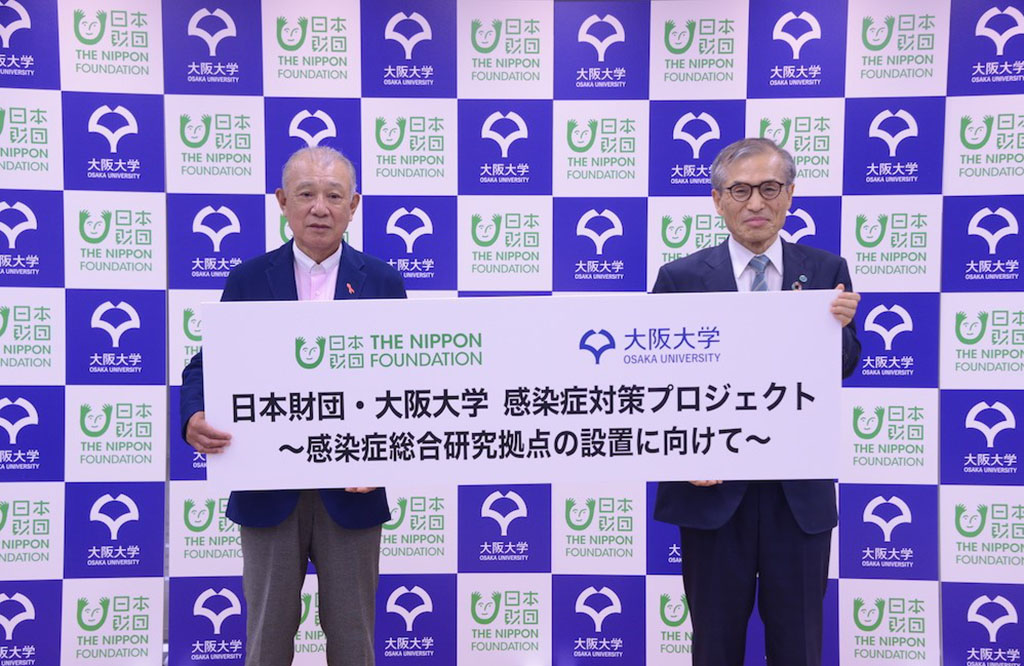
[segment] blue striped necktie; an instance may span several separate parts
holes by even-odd
[[[750,259],[748,264],[754,271],[754,277],[751,286],[751,291],[768,291],[765,270],[770,261],[768,257],[764,255],[756,255]]]

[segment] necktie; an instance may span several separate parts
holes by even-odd
[[[766,268],[770,261],[768,257],[764,255],[756,255],[750,259],[748,264],[754,271],[754,277],[751,286],[751,291],[768,291],[765,272]]]

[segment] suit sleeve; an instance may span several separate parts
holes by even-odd
[[[667,269],[667,265],[663,265],[660,269],[651,293],[671,293],[679,291],[670,273]]]
[[[203,379],[203,353],[201,348],[193,357],[182,372],[182,383],[179,404],[179,410],[181,421],[181,434],[184,439],[189,419],[197,412],[205,410]],[[221,302],[243,300],[238,280],[234,273],[230,273],[221,296]]]
[[[858,364],[861,353],[861,345],[858,339],[855,320],[842,328],[842,373],[843,379],[852,375]],[[853,292],[852,283],[846,260],[840,257],[840,262],[836,277],[835,284],[843,284],[847,292]]]

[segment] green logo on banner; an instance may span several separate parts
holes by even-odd
[[[8,518],[9,510],[9,503],[5,501],[0,501],[0,532],[2,532],[5,526]]]
[[[574,513],[580,513],[582,518],[582,513],[583,509],[575,509],[576,502],[574,498],[568,498],[565,502],[565,519],[568,526],[575,531],[582,531],[587,529],[592,523],[595,514],[596,500],[591,498],[586,501],[586,519],[582,522],[575,522],[574,517]]]
[[[675,224],[671,216],[666,215],[661,218],[661,233],[664,244],[670,248],[674,249],[678,249],[684,246],[690,238],[693,217],[689,215],[684,215],[679,224]]]
[[[472,238],[475,244],[481,247],[490,247],[499,239],[502,219],[502,214],[495,213],[491,218],[490,222],[484,222],[482,216],[478,214],[471,215],[471,232]]]
[[[772,123],[770,119],[766,118],[762,118],[760,122],[759,137],[772,139],[780,148],[784,147],[789,140],[792,123],[792,118],[781,118],[781,128],[771,129]]]
[[[300,621],[300,625],[304,623],[308,617],[311,607],[312,595],[309,593],[304,593],[301,595],[302,605],[302,611]]]
[[[589,120],[587,124],[587,129],[578,129],[578,122],[574,119],[570,119],[567,123],[567,131],[566,136],[569,147],[575,152],[580,153],[589,151],[593,146],[596,140],[598,125],[598,121],[593,119]],[[585,141],[588,129],[589,131],[589,141],[582,143],[577,143],[577,138]]]
[[[109,404],[103,405],[101,412],[96,414],[92,414],[92,407],[88,404],[82,404],[80,408],[80,427],[83,433],[92,438],[97,438],[105,434],[110,425],[113,406]]]
[[[306,339],[298,336],[295,340],[295,358],[299,366],[305,369],[313,369],[319,366],[323,359],[325,348],[326,338],[323,336],[316,338],[316,345],[306,349]]]
[[[472,592],[470,602],[470,610],[472,618],[477,624],[488,625],[494,622],[497,618],[499,613],[502,597],[501,593],[496,591],[492,593],[490,602],[485,602],[483,607],[493,606],[489,616],[483,616],[478,613],[478,607],[479,603],[482,599],[482,595],[478,592]]]
[[[983,117],[983,126],[973,126],[973,121],[972,116],[961,116],[960,127],[960,139],[963,146],[968,149],[973,150],[978,150],[984,147],[987,143],[991,135],[994,121],[994,117],[990,115]],[[980,135],[984,129],[984,136]]]
[[[396,123],[397,127],[392,127],[385,129],[387,122],[382,116],[375,119],[375,138],[378,145],[382,150],[392,151],[398,148],[404,140],[407,121],[404,117],[397,118]],[[384,140],[386,134],[388,139]],[[397,140],[395,137],[397,132]]]
[[[0,133],[2,133],[4,127],[4,123],[6,118],[6,109],[1,107],[0,108]]]
[[[286,51],[292,52],[301,48],[306,39],[309,19],[306,17],[299,17],[297,21],[297,27],[287,28],[288,20],[284,17],[278,17],[276,21],[276,35],[279,46]],[[293,45],[286,42],[284,36],[286,32],[290,38],[294,37],[297,30],[299,33],[298,39]]]
[[[10,308],[7,306],[0,306],[0,338],[4,335],[7,329],[9,321],[9,316]]]
[[[867,606],[862,598],[855,598],[853,605],[853,618],[857,627],[863,631],[868,632],[873,632],[881,625],[884,615],[885,602],[881,599],[876,599],[873,606]]]
[[[481,30],[483,23],[477,19],[473,19],[471,23],[471,40],[473,48],[478,52],[482,54],[490,54],[495,50],[499,43],[501,35],[502,23],[501,19],[494,19],[491,23],[491,30],[482,30],[483,43],[491,42],[489,47],[481,46]]]
[[[188,147],[193,149],[197,149],[203,146],[207,141],[210,135],[212,117],[208,113],[202,116],[200,125],[191,126],[191,117],[187,114],[181,114],[179,121],[179,131],[182,142]],[[200,137],[200,131],[203,131]]]
[[[681,626],[687,618],[689,612],[687,599],[684,594],[679,596],[679,603],[673,603],[669,594],[660,595],[659,612],[662,622],[667,626],[674,628]],[[669,610],[672,616],[678,614],[678,619],[670,619],[670,615]]]
[[[77,601],[77,620],[79,627],[85,631],[93,632],[99,630],[103,625],[107,619],[110,602],[109,598],[104,597],[99,600],[99,608],[92,608],[87,611],[86,609],[89,605],[89,601],[85,598],[79,598]],[[99,619],[95,620],[98,613]]]
[[[879,51],[885,49],[891,40],[896,19],[892,16],[887,16],[884,20],[884,38],[879,42],[873,42],[869,39],[869,35],[873,36],[877,39],[882,29],[882,25],[872,29],[874,22],[874,18],[870,16],[865,16],[862,21],[862,30],[861,35],[863,44],[868,50],[875,51]]]
[[[881,243],[885,236],[888,222],[888,216],[884,214],[880,214],[877,218],[877,223],[873,224],[868,224],[868,217],[865,215],[857,215],[855,229],[856,240],[862,247],[869,248],[877,247]]]
[[[980,535],[984,529],[987,519],[988,505],[977,505],[975,514],[967,515],[967,510],[965,504],[957,504],[955,508],[954,519],[955,517],[955,526],[960,535],[969,538],[974,538]],[[971,526],[976,522],[976,527]]]
[[[83,44],[89,46],[96,45],[102,38],[105,32],[107,13],[101,10],[95,13],[95,20],[89,21],[85,20],[86,15],[84,10],[76,9],[73,13],[74,20],[73,29],[74,34],[77,40]],[[90,38],[86,37],[83,33],[83,29],[89,34],[94,34],[95,36]]]
[[[874,416],[863,420],[868,427],[872,427],[870,424],[874,422],[873,430],[865,430],[861,428],[862,418],[865,412],[862,407],[858,406],[853,409],[853,428],[856,435],[861,439],[874,439],[880,432],[883,426],[885,411],[885,407],[877,407],[874,411]]]
[[[667,50],[674,55],[681,55],[686,53],[692,45],[696,31],[696,20],[689,20],[685,23],[687,31],[686,42],[680,48],[673,45],[673,37],[677,37],[677,40],[682,38],[682,33],[675,30],[676,26],[675,21],[667,20],[664,26],[664,43]]]
[[[393,517],[391,521],[384,523],[382,527],[387,530],[395,530],[399,528],[405,520],[408,504],[408,500],[405,498],[399,498],[397,502],[397,509],[398,513],[397,517],[394,517],[395,511],[391,512]]]
[[[199,523],[193,522],[192,515],[196,505],[194,501],[189,498],[184,501],[183,508],[183,517],[186,528],[193,533],[198,533],[206,531],[212,523],[215,513],[216,502],[212,499],[208,499],[204,504],[204,508],[200,508],[196,513],[197,516],[202,516],[205,508],[205,522]]]
[[[100,220],[92,220],[90,211],[84,209],[79,211],[79,232],[82,239],[88,243],[93,244],[98,244],[103,242],[107,237],[111,228],[112,212],[108,210],[102,211],[100,216]]]
[[[977,315],[977,322],[972,322],[965,325],[967,318],[966,312],[958,312],[955,317],[956,336],[960,342],[966,345],[973,345],[979,342],[983,337],[986,330],[989,313],[983,311]],[[977,332],[972,335],[975,330]]]
[[[183,329],[184,333],[189,340],[196,342],[202,342],[201,325],[197,317],[195,318],[193,309],[184,309],[183,316]]]

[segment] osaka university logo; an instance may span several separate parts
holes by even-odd
[[[880,139],[887,145],[890,157],[895,157],[900,143],[907,138],[918,136],[918,126],[915,117],[904,109],[898,109],[895,113],[887,109],[878,113],[871,121],[868,132],[868,137]],[[906,126],[894,135],[881,127],[882,123],[891,118],[899,118]]]
[[[215,253],[220,253],[222,240],[229,235],[241,232],[241,222],[233,210],[226,206],[220,206],[216,209],[208,204],[196,213],[192,222],[192,231],[206,236],[210,239]],[[228,223],[215,231],[209,226],[205,222],[209,215],[220,214],[226,218]]]
[[[672,139],[684,141],[691,149],[693,159],[699,159],[703,145],[708,141],[721,138],[720,127],[716,119],[706,111],[696,115],[692,112],[688,112],[678,118],[673,128]],[[684,128],[693,121],[701,121],[707,125],[707,129],[696,137]]]
[[[891,351],[896,337],[901,333],[913,331],[913,320],[909,312],[898,304],[891,307],[879,304],[868,313],[864,325],[864,330],[875,333],[883,339],[885,351]],[[883,313],[892,313],[900,317],[900,322],[890,327],[885,327],[876,321]]]
[[[581,43],[587,43],[593,46],[598,56],[598,62],[604,62],[607,49],[615,43],[624,43],[626,39],[625,29],[620,21],[613,14],[606,14],[603,18],[593,13],[583,21],[578,29],[577,40]],[[590,31],[591,27],[600,23],[606,23],[613,32],[602,39],[597,39]]]
[[[500,149],[502,158],[508,158],[508,150],[512,143],[520,139],[528,138],[528,127],[524,119],[518,113],[511,111],[505,114],[495,111],[486,118],[481,129],[481,138],[489,139],[495,142]],[[506,119],[515,124],[515,129],[504,136],[492,128],[496,122]]]
[[[119,348],[121,336],[130,329],[141,329],[141,319],[136,309],[125,301],[119,302],[116,306],[109,301],[105,301],[96,308],[92,315],[90,324],[92,328],[103,330],[110,336],[112,347],[116,349]],[[128,318],[115,326],[104,319],[107,312],[118,309]]]
[[[615,339],[606,329],[601,329],[597,331],[590,329],[583,334],[579,342],[579,349],[588,351],[593,355],[596,365],[600,364],[601,357],[606,351],[616,348]],[[571,522],[568,523],[572,526]]]
[[[14,632],[18,625],[23,622],[36,619],[35,609],[33,603],[28,597],[21,593],[16,593],[12,595],[8,595],[5,593],[0,593],[0,604],[8,603],[8,609],[11,609],[11,604],[20,604],[21,610],[13,615],[0,614],[0,626],[3,630],[5,640],[9,641],[13,640]]]
[[[593,622],[596,633],[601,633],[604,620],[611,615],[622,613],[622,607],[620,597],[610,588],[605,586],[598,590],[590,585],[578,595],[575,604],[575,612],[589,616]],[[604,596],[609,603],[599,611],[587,603],[592,596]]]
[[[814,219],[808,212],[801,208],[799,208],[794,211],[787,211],[787,219],[791,217],[795,217],[803,222],[803,226],[791,232],[781,228],[779,232],[781,237],[788,242],[795,243],[806,237],[812,237],[816,235],[816,224]]]
[[[991,7],[980,16],[975,27],[975,35],[979,37],[986,37],[992,41],[996,49],[996,56],[1004,55],[1005,46],[1012,38],[1024,34],[1024,15],[1019,8],[1009,5],[1001,11],[997,6]],[[1006,16],[1013,20],[1014,25],[1000,32],[988,26],[989,22],[996,16]]]
[[[884,543],[891,543],[893,530],[900,525],[912,523],[912,514],[910,508],[902,498],[894,495],[887,499],[880,495],[870,500],[864,509],[862,517],[863,521],[878,526],[882,532]],[[887,520],[877,515],[876,510],[881,506],[888,504],[898,509],[899,513]]]
[[[966,619],[970,622],[979,624],[985,628],[988,634],[990,643],[995,643],[1000,629],[1007,624],[1018,624],[1017,610],[1010,601],[1001,595],[991,598],[986,595],[982,595],[975,599],[968,608]],[[1001,608],[1001,614],[992,619],[980,613],[980,609],[987,604],[993,604]],[[993,615],[991,610],[988,615]]]
[[[403,12],[398,12],[389,19],[385,27],[384,36],[385,40],[393,40],[402,46],[405,56],[405,60],[411,60],[414,48],[420,42],[432,39],[432,32],[430,24],[424,16],[417,11],[407,15]],[[398,24],[408,20],[416,24],[419,28],[417,32],[408,37],[397,30]]]
[[[289,125],[289,136],[302,139],[310,147],[318,146],[324,139],[337,136],[337,129],[333,119],[325,111],[317,109],[314,113],[304,109],[296,114],[292,119]],[[316,119],[323,126],[317,133],[311,134],[299,125],[310,118]]]
[[[977,211],[972,217],[968,224],[967,231],[968,235],[975,235],[985,240],[990,255],[995,255],[999,242],[1005,237],[1019,234],[1019,224],[1015,215],[1004,207],[999,207],[994,211],[987,206]],[[987,228],[981,226],[981,222],[989,216],[999,216],[1006,224],[993,233]]]
[[[120,140],[130,134],[138,134],[139,130],[135,116],[128,109],[121,105],[111,109],[108,105],[104,104],[95,109],[89,118],[87,126],[89,132],[99,134],[107,140],[111,153],[117,153]],[[119,126],[115,130],[111,130],[108,126],[100,123],[109,115],[119,116],[124,124]]]
[[[227,588],[221,588],[218,592],[211,588],[206,588],[195,600],[193,607],[193,616],[198,617],[204,617],[209,620],[213,628],[214,635],[220,635],[222,630],[222,624],[229,617],[236,615],[240,616],[242,612],[240,600],[234,592]],[[206,607],[206,602],[213,597],[221,597],[229,604],[217,613]]]
[[[20,431],[26,427],[39,424],[39,418],[38,413],[34,405],[29,401],[21,396],[13,401],[6,397],[0,399],[0,413],[9,407],[18,407],[24,413],[17,419],[12,422],[9,418],[11,410],[7,410],[7,416],[0,416],[0,427],[7,433],[10,444],[16,445]]]
[[[17,238],[25,231],[37,230],[38,226],[37,219],[33,211],[25,204],[19,201],[11,205],[6,201],[0,201],[0,213],[9,210],[14,210],[21,214],[23,219],[11,226],[0,220],[0,232],[7,240],[9,249],[16,249]]]
[[[212,12],[205,8],[197,10],[190,18],[187,27],[187,35],[200,38],[207,46],[210,57],[214,57],[220,42],[224,39],[237,36],[236,26],[230,14],[219,8]],[[207,17],[214,17],[220,20],[222,27],[212,34],[204,27],[198,24]]]
[[[815,16],[809,12],[803,11],[799,14],[789,11],[779,17],[774,26],[772,34],[773,40],[783,41],[789,45],[792,51],[793,60],[799,60],[801,50],[806,43],[815,39],[821,39],[822,35],[820,24]],[[810,28],[797,37],[786,30],[789,23],[796,20],[804,21]]]
[[[13,34],[19,30],[24,29],[29,29],[32,27],[30,14],[24,6],[17,0],[8,0],[4,1],[0,0],[0,5],[15,13],[17,17],[12,21],[6,24],[0,26],[0,44],[5,49],[10,48],[10,39]]]
[[[122,493],[115,498],[106,492],[94,502],[90,510],[89,517],[90,521],[102,523],[108,528],[112,542],[118,540],[119,531],[126,523],[140,520],[139,508],[132,498]],[[112,519],[103,509],[110,503],[118,503],[124,506],[125,512]]]
[[[481,517],[493,519],[500,528],[500,534],[504,537],[508,536],[509,525],[518,518],[526,518],[528,514],[528,509],[523,497],[513,490],[503,494],[499,491],[493,491],[484,501],[481,507]],[[512,510],[504,514],[493,508],[493,505],[501,499],[507,499],[515,505]]]
[[[977,430],[985,437],[987,448],[994,448],[996,438],[1003,430],[1012,430],[1016,428],[1015,414],[1003,402],[997,401],[991,404],[981,401],[971,407],[966,416],[964,424],[965,428]],[[1001,414],[1001,420],[990,426],[978,419],[979,414],[988,410],[993,410]]]
[[[397,236],[404,241],[407,254],[412,254],[416,242],[420,237],[433,234],[434,229],[432,221],[428,214],[419,207],[414,207],[411,211],[404,207],[400,207],[391,214],[385,226],[386,233]],[[419,225],[410,230],[398,225],[399,220],[407,216],[411,216],[418,219]]]
[[[412,632],[415,621],[420,615],[434,611],[431,596],[421,587],[417,585],[410,589],[403,585],[397,588],[390,594],[386,604],[386,611],[398,615],[403,618],[407,632]],[[398,599],[407,594],[418,598],[419,603],[415,606],[408,608],[399,604]]]
[[[594,209],[590,209],[583,214],[577,222],[576,231],[577,236],[588,238],[594,243],[596,255],[601,256],[606,242],[611,238],[617,236],[623,236],[624,232],[622,222],[618,215],[609,209],[605,209],[599,212]],[[588,225],[594,218],[603,218],[609,222],[611,226],[598,234]]]

